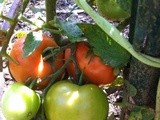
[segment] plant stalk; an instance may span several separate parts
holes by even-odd
[[[156,103],[155,113],[155,117],[154,120],[160,120],[160,77],[159,80],[157,90]]]
[[[49,21],[53,20],[56,15],[56,1],[58,0],[45,0],[46,14],[46,22],[49,23]]]

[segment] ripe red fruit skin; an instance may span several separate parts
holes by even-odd
[[[104,84],[108,84],[112,83],[115,79],[114,70],[114,68],[108,65],[105,65],[99,57],[95,55],[90,51],[89,52],[89,47],[87,43],[88,42],[80,42],[79,44],[78,42],[76,46],[75,57],[78,64],[79,69],[84,72],[84,75],[88,82],[98,85]],[[75,68],[73,63],[70,63],[67,68],[68,73],[73,77],[75,78]],[[65,52],[65,59],[68,59],[70,55],[70,49],[67,49]]]
[[[34,80],[39,77],[39,78],[43,78],[53,73],[60,68],[63,64],[63,57],[64,57],[63,53],[58,55],[57,58],[57,60],[53,62],[53,65],[55,69],[52,68],[51,64],[47,62],[42,59],[42,53],[45,48],[50,47],[56,47],[58,46],[52,38],[46,35],[43,35],[43,39],[39,46],[38,46],[33,53],[28,56],[24,58],[22,57],[23,53],[23,49],[24,43],[26,37],[23,37],[16,40],[14,44],[12,50],[11,48],[10,56],[18,62],[20,64],[15,64],[14,62],[10,61],[9,62],[9,70],[13,78],[18,82],[24,83],[26,82],[28,78],[31,78],[33,80]],[[36,89],[42,89],[46,87],[49,81],[50,80],[45,80],[41,82],[36,86]]]

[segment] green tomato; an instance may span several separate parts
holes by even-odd
[[[108,104],[108,100],[106,94],[97,86],[92,84],[88,84],[81,86],[76,85],[68,81],[60,81],[51,86],[45,97],[44,102],[45,113],[48,120],[106,120],[108,113],[109,108]]]
[[[5,93],[3,94],[1,104],[2,102],[2,112],[6,120],[31,120],[36,114],[37,113],[40,106],[40,98],[36,93],[36,92],[24,85],[20,83],[13,83],[13,84],[9,86],[9,87]]]
[[[127,12],[131,10],[126,11],[120,7],[120,6],[117,2],[117,0],[96,0],[96,2],[98,13],[107,19],[111,20],[115,20],[120,21],[130,16],[130,14],[131,13]]]

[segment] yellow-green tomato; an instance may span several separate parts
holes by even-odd
[[[112,20],[120,21],[130,16],[130,13],[129,13],[120,7],[120,6],[117,2],[116,0],[96,0],[97,9],[100,15],[101,15],[107,19]]]
[[[40,106],[40,99],[36,92],[24,85],[20,83],[12,83],[5,92],[2,97],[2,112],[6,120],[31,120],[36,114],[37,113]]]
[[[108,100],[106,94],[97,86],[92,84],[88,84],[81,86],[76,85],[68,81],[60,81],[51,86],[51,87],[47,93],[45,98],[44,101],[45,115],[46,113],[47,120],[106,120],[108,113],[109,106],[108,105]]]

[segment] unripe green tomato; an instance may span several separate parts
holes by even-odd
[[[2,112],[6,120],[31,120],[36,114],[37,113],[40,106],[40,98],[36,93],[36,92],[24,85],[20,83],[13,83],[13,84],[9,86],[9,88],[5,92],[2,97]]]
[[[99,14],[101,15],[105,18],[109,20],[121,21],[122,20],[130,16],[130,13],[129,13],[120,7],[120,6],[117,2],[116,0],[96,0],[97,9]]]
[[[44,104],[45,112],[47,119],[48,120],[106,120],[108,113],[109,106],[108,105],[108,100],[106,94],[97,86],[92,84],[88,84],[80,86],[74,84],[68,81],[60,81],[51,86],[51,87],[47,93],[44,100]]]

